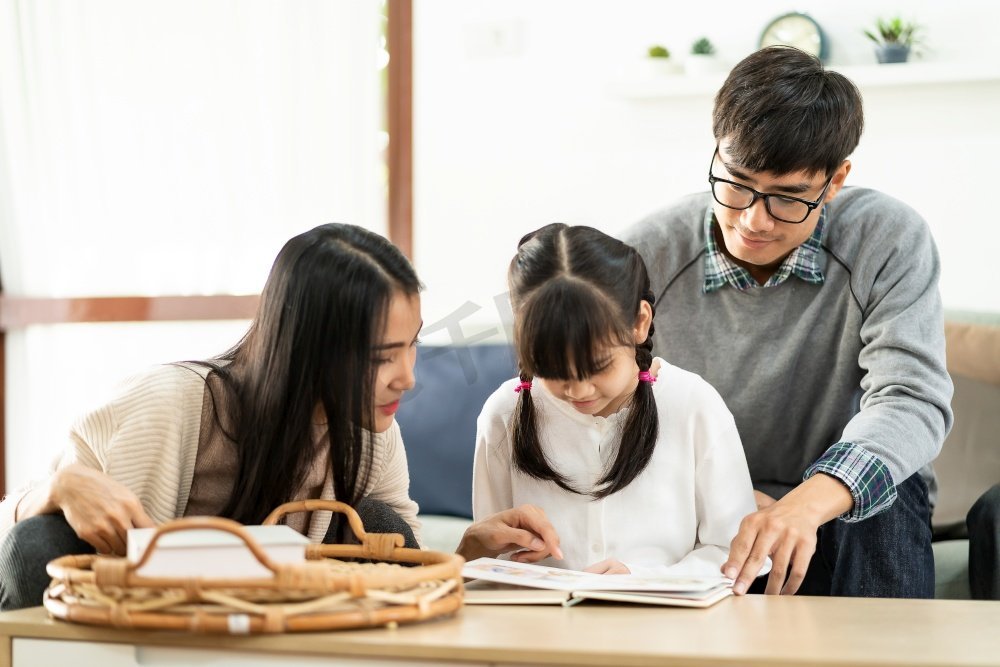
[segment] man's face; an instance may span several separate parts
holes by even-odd
[[[798,224],[783,222],[771,216],[762,199],[758,198],[748,209],[738,210],[729,208],[714,201],[714,211],[718,221],[726,254],[746,269],[760,282],[765,282],[787,256],[812,235],[820,216],[822,205],[813,209],[805,220]],[[749,187],[764,194],[784,195],[815,202],[823,193],[829,176],[821,172],[813,173],[803,171],[784,174],[768,172],[752,172],[731,163],[727,149],[730,143],[723,138],[712,165],[712,175]],[[830,201],[840,190],[851,164],[846,160],[834,174],[822,202]]]

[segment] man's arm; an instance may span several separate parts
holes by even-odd
[[[772,560],[772,567],[765,593],[770,594],[794,594],[802,583],[815,548],[819,526],[851,510],[853,502],[850,490],[839,480],[824,474],[818,474],[802,483],[781,499],[749,515],[741,522],[739,532],[731,543],[729,558],[722,568],[723,575],[736,580],[733,589],[736,594],[744,594],[769,556]]]
[[[864,307],[860,335],[863,346],[857,362],[865,372],[861,382],[860,410],[847,424],[841,437],[805,474],[806,478],[820,471],[841,478],[853,491],[855,506],[846,520],[858,521],[877,514],[890,506],[896,498],[895,488],[936,457],[954,420],[950,405],[953,388],[946,366],[943,313],[938,287],[940,263],[928,226],[909,208],[898,204],[874,227],[882,235],[866,238],[855,267],[851,285]]]
[[[778,502],[746,517],[734,542],[723,573],[735,572],[739,578],[733,590],[743,593],[752,580],[753,565],[763,554],[772,556],[773,566],[766,592],[792,594],[798,589],[815,547],[817,528],[837,516],[847,521],[861,521],[888,509],[896,499],[896,486],[936,457],[953,420],[950,405],[952,385],[945,366],[943,316],[938,289],[939,261],[928,227],[911,209],[898,204],[888,208],[865,240],[852,268],[851,286],[862,312],[860,365],[864,370],[860,410],[848,423],[841,437],[804,474],[805,481]]]

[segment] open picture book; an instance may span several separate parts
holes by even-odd
[[[715,577],[603,575],[489,558],[481,558],[468,562],[463,569],[463,577],[474,580],[466,583],[465,604],[559,604],[569,606],[587,599],[660,605],[705,608],[732,594],[732,581],[723,577]]]

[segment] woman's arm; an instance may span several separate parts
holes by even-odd
[[[199,432],[204,380],[187,369],[169,365],[156,367],[126,380],[112,399],[78,419],[71,428],[69,441],[45,480],[7,498],[0,519],[0,531],[6,531],[16,522],[40,514],[62,512],[76,533],[100,552],[124,554],[127,529],[147,526],[179,515],[180,480],[193,466]]]
[[[541,508],[531,505],[513,506],[511,459],[506,428],[497,405],[499,394],[494,394],[487,402],[477,422],[477,438],[473,472],[473,514],[475,521],[464,534],[457,552],[468,560],[480,557],[494,557],[504,553],[522,549],[513,559],[523,562],[534,562],[552,555],[559,559],[563,557],[559,544],[559,537]]]
[[[100,471],[79,463],[74,463],[58,469],[48,480],[27,492],[16,507],[15,522],[37,515],[62,512],[69,524],[81,539],[94,546],[98,553],[125,555],[128,529],[135,527],[150,527],[154,525],[137,497],[131,490]]]
[[[71,443],[63,454],[54,464],[49,477],[6,498],[3,503],[1,532],[5,533],[17,522],[42,514],[63,513],[67,521],[81,539],[94,546],[98,553],[124,555],[128,528],[154,526],[135,493],[103,472],[102,467],[89,443],[75,428],[71,435]],[[107,407],[92,413],[99,419],[106,418]]]

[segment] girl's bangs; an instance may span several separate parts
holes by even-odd
[[[604,370],[608,362],[608,348],[620,345],[631,345],[631,323],[623,329],[621,319],[612,303],[594,290],[576,282],[557,281],[542,288],[523,304],[516,316],[515,338],[517,351],[522,371],[530,376],[556,380],[582,380],[597,374]]]

